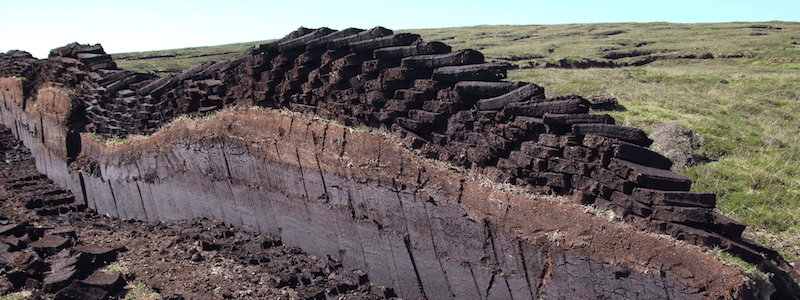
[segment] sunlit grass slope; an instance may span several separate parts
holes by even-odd
[[[478,49],[491,59],[511,62],[523,67],[561,60],[589,60],[601,62],[633,62],[646,57],[702,56],[708,54],[718,57],[750,57],[764,59],[789,59],[800,61],[800,23],[780,22],[758,23],[717,23],[695,24],[655,23],[621,23],[509,26],[482,26],[435,29],[418,29],[403,31],[419,34],[427,41],[442,41],[458,49]]]
[[[269,41],[258,41],[254,42],[240,43],[212,46],[150,51],[142,52],[123,53],[111,54],[119,68],[140,72],[152,71],[159,75],[167,75],[174,74],[187,69],[204,62],[213,61],[230,60],[235,58],[241,54],[250,47],[268,42]]]

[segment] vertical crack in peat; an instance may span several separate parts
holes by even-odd
[[[523,247],[523,242],[521,239],[517,239],[517,243],[518,251],[521,262],[523,269],[526,281],[526,283],[532,299],[534,298],[533,291],[533,290],[530,283],[530,276],[528,270],[527,262],[524,254]]]
[[[114,206],[114,210],[117,212],[117,216],[118,218],[122,218],[117,204],[117,200],[111,184],[111,180],[107,181],[107,182]]]
[[[143,212],[144,212],[145,218],[146,220],[150,220],[150,218],[148,215],[147,209],[144,203],[144,202],[140,187],[139,186],[137,181],[133,181],[133,182],[136,186]]]
[[[548,279],[551,275],[553,266],[552,265],[552,256],[551,251],[548,247],[546,254],[546,261],[544,267],[540,276],[540,283],[537,289],[537,293],[536,298],[540,298]]]
[[[416,276],[417,282],[417,284],[422,295],[424,296],[426,295],[424,289],[416,261],[415,261],[413,253],[409,235],[406,233],[403,239],[413,268]]]

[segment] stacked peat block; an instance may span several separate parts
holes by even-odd
[[[250,48],[235,60],[201,64],[180,74],[160,78],[150,75],[118,70],[99,46],[70,45],[52,51],[50,61],[64,71],[51,76],[78,91],[77,100],[83,101],[90,130],[103,135],[147,134],[181,114],[210,112],[230,105],[256,105],[312,113],[351,126],[384,127],[396,133],[407,147],[417,150],[424,155],[471,169],[497,181],[515,184],[535,192],[567,196],[575,202],[611,210],[642,228],[671,235],[697,245],[722,247],[755,264],[767,259],[780,261],[780,255],[740,237],[745,226],[714,211],[715,195],[689,192],[692,180],[669,171],[672,162],[647,148],[652,142],[641,130],[616,125],[610,115],[589,113],[609,108],[609,104],[574,96],[546,99],[543,88],[531,83],[505,81],[507,65],[487,62],[480,52],[472,50],[452,51],[450,47],[438,42],[424,42],[415,34],[395,34],[382,26],[367,30],[350,28],[343,30],[301,28],[280,40]],[[10,61],[5,55],[2,66],[11,66]]]
[[[189,113],[205,112],[222,108],[227,90],[219,78],[221,72],[232,66],[235,62],[208,63],[202,64],[174,76],[160,78],[150,74],[139,73],[118,69],[110,56],[105,53],[100,45],[85,45],[71,44],[66,46],[52,50],[49,57],[49,62],[60,66],[55,73],[53,80],[78,90],[78,100],[85,106],[85,116],[91,132],[107,136],[121,136],[150,133],[179,115]]]
[[[34,67],[39,61],[27,52],[16,50],[12,50],[5,53],[0,53],[0,77],[25,77],[32,72]]]
[[[309,112],[353,126],[364,125],[389,128],[399,135],[408,147],[420,150],[423,154],[473,169],[495,179],[529,187],[532,191],[567,195],[576,202],[612,210],[643,228],[671,235],[698,245],[723,247],[757,262],[757,254],[771,252],[741,238],[744,225],[713,211],[715,195],[689,192],[692,180],[669,171],[672,162],[647,148],[652,142],[641,130],[620,126],[608,115],[589,114],[591,110],[607,107],[576,96],[546,99],[542,88],[534,84],[500,81],[506,77],[506,64],[486,63],[482,53],[471,50],[453,51],[446,45],[436,42],[426,43],[413,34],[394,34],[389,30],[379,27],[369,30],[349,29],[342,31],[301,29],[281,40],[251,49],[245,56],[247,68],[259,72],[247,71],[231,89],[241,88],[241,83],[246,81],[259,105]]]
[[[109,295],[118,293],[123,289],[125,280],[118,274],[108,274],[103,268],[117,259],[118,249],[101,247],[93,245],[82,245],[77,237],[75,229],[69,226],[59,227],[48,227],[34,226],[26,222],[14,223],[6,220],[5,224],[0,226],[0,265],[3,269],[9,284],[2,288],[17,290],[23,289],[36,290],[56,294],[55,299],[107,299]],[[53,184],[45,175],[23,176],[8,183],[9,190],[20,196],[25,208],[32,209],[39,215],[57,215],[72,211],[80,211],[86,209],[85,205],[76,204],[73,194]]]
[[[40,289],[47,293],[57,294],[56,299],[106,299],[110,295],[121,291],[124,285],[124,279],[118,274],[108,274],[101,268],[117,259],[117,249],[103,248],[91,245],[76,245],[77,240],[74,229],[69,227],[49,228],[36,227],[23,224],[9,224],[0,227],[0,264],[8,273],[8,277],[14,289]],[[66,294],[74,297],[64,298]]]

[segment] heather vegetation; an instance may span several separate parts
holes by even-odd
[[[491,61],[507,62],[519,68],[509,72],[509,80],[533,82],[545,87],[548,97],[574,94],[586,97],[599,93],[614,95],[620,104],[612,114],[619,124],[638,127],[651,134],[666,124],[677,124],[686,130],[676,130],[690,139],[685,155],[693,158],[684,166],[674,170],[695,180],[694,191],[716,193],[718,197],[717,209],[751,226],[746,235],[779,250],[791,260],[800,257],[800,115],[800,23],[766,22],[762,23],[733,23],[687,24],[662,23],[578,24],[538,26],[482,26],[454,28],[405,30],[421,35],[425,41],[443,41],[456,49],[478,49]],[[234,58],[248,48],[265,41],[218,46],[119,54],[114,55],[118,65],[129,70],[170,74],[189,68],[201,62]]]

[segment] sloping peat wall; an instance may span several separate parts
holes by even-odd
[[[749,294],[746,277],[704,254],[668,239],[658,238],[593,217],[572,206],[496,190],[459,175],[431,166],[390,139],[290,115],[246,111],[222,114],[204,123],[180,123],[146,141],[138,141],[124,147],[108,147],[86,139],[85,150],[98,160],[94,171],[72,173],[62,172],[67,163],[56,159],[37,139],[35,128],[44,128],[38,119],[30,123],[17,122],[15,130],[27,144],[37,145],[31,152],[55,182],[71,187],[90,206],[113,216],[145,220],[166,220],[205,217],[279,236],[286,243],[297,245],[312,254],[340,259],[345,266],[366,270],[371,281],[392,286],[402,297],[440,299],[515,299],[573,297],[579,298],[690,299],[714,296],[733,297]]]
[[[452,52],[444,43],[425,43],[413,34],[397,34],[379,27],[371,30],[300,29],[280,41],[252,48],[233,61],[202,64],[186,72],[165,78],[119,70],[100,46],[71,45],[53,50],[49,60],[39,61],[20,51],[0,56],[3,93],[0,118],[33,151],[39,169],[99,212],[130,219],[159,220],[207,217],[279,236],[311,253],[341,259],[346,266],[365,269],[374,282],[393,286],[402,296],[413,298],[535,298],[545,295],[591,298],[613,297],[638,298],[748,297],[760,291],[736,276],[727,276],[731,270],[687,247],[642,233],[641,229],[664,233],[697,245],[721,247],[773,274],[777,298],[799,296],[793,270],[777,253],[740,237],[744,226],[713,211],[715,195],[690,193],[691,180],[669,171],[670,161],[646,148],[652,142],[638,129],[616,126],[610,116],[587,114],[603,107],[579,97],[545,99],[543,89],[533,84],[503,81],[506,65],[484,62],[483,54],[470,50]],[[183,114],[256,106],[306,111],[347,125],[389,128],[400,142],[300,116],[253,110],[226,111],[206,122],[178,122],[152,136],[118,146],[103,144],[83,132],[106,136],[150,133]],[[589,216],[574,206],[533,199],[525,194],[496,190],[455,172],[447,171],[421,156],[436,159],[498,182],[512,183],[519,190],[567,195],[575,202],[610,209],[639,229],[624,228]]]

